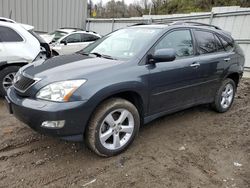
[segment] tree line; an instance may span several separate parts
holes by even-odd
[[[130,4],[126,4],[124,0],[119,1],[111,0],[105,4],[101,1],[95,5],[91,0],[89,2],[89,13],[91,17],[102,18],[118,18],[135,17],[139,17],[143,15],[146,15],[150,13],[155,15],[166,14],[187,13],[194,12],[198,12],[211,11],[211,7],[222,6],[233,6],[250,7],[250,0],[138,0]]]

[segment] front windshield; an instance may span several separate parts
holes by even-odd
[[[68,34],[66,33],[68,32],[59,31],[55,31],[51,33],[48,35],[54,36],[52,41],[55,42],[61,38],[62,37]]]
[[[81,51],[80,52],[80,53],[87,54],[92,54],[90,53],[99,54],[111,57],[115,59],[128,60],[132,58],[138,54],[144,47],[149,45],[151,41],[161,30],[162,29],[152,28],[142,28],[136,27],[138,28],[128,28],[119,30],[108,35],[99,40]]]

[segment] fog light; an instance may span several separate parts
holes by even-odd
[[[65,122],[65,120],[60,120],[62,121],[46,121],[42,123],[41,127],[50,128],[62,128],[64,126]]]

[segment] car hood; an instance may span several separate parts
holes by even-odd
[[[108,59],[88,56],[79,54],[74,54],[70,55],[66,55],[54,57],[45,61],[38,61],[31,64],[25,67],[22,71],[28,76],[40,79],[43,79],[50,78],[47,80],[52,81],[57,81],[75,79],[81,79],[86,78],[88,74],[93,74],[94,72],[103,71],[108,68],[119,65],[122,61]]]

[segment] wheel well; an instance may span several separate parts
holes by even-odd
[[[127,100],[133,104],[137,109],[139,113],[140,117],[140,122],[142,126],[143,124],[144,118],[144,110],[142,97],[137,93],[132,91],[127,91],[123,92],[117,93],[116,94],[109,96],[104,99],[98,103],[98,104],[93,111],[93,115],[96,109],[97,109],[100,104],[107,100],[111,98],[121,98]],[[89,124],[89,122],[91,118],[91,116],[88,121]],[[84,134],[86,134],[86,132],[84,129]],[[84,128],[86,129],[88,125]]]
[[[9,64],[5,64],[1,66],[0,67],[0,71],[7,67],[14,66],[20,66],[21,67],[29,63],[11,63]]]
[[[240,77],[238,73],[233,73],[227,76],[227,78],[229,78],[233,80],[235,83],[237,87],[239,82]]]
[[[140,116],[140,121],[142,125],[143,123],[144,109],[142,97],[137,93],[132,91],[127,91],[123,92],[117,93],[108,97],[107,97],[100,102],[99,104],[100,104],[106,100],[110,99],[111,98],[121,98],[127,100],[132,103],[136,107],[138,111]]]
[[[122,98],[129,101],[130,102],[134,105],[135,105],[135,106],[140,114],[140,116],[142,116],[144,112],[143,103],[141,96],[137,93],[132,91],[128,91],[126,92],[122,92],[109,97],[110,98],[116,97],[117,98]]]
[[[54,50],[52,50],[52,55],[58,56],[60,54]]]

